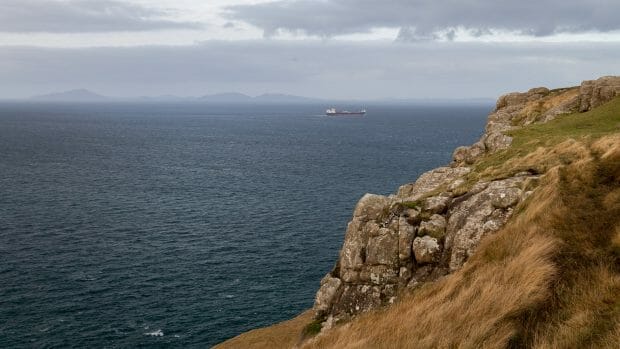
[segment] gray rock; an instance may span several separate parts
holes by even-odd
[[[450,184],[447,189],[450,191],[453,191],[457,189],[462,185],[466,183],[467,182],[463,179],[459,178]]]
[[[398,267],[382,265],[375,265],[373,266],[368,266],[366,270],[362,271],[361,276],[361,280],[377,285],[390,284],[394,284],[398,283],[399,269]],[[367,280],[366,277],[366,272],[367,273]]]
[[[549,88],[543,87],[538,87],[530,89],[527,93],[528,95],[528,100],[534,100],[539,99],[549,94],[550,92]]]
[[[559,116],[559,115],[575,113],[575,112],[579,111],[580,105],[580,99],[579,95],[577,95],[565,101],[550,109],[541,116],[539,120],[544,123],[552,120]],[[526,126],[529,123],[525,123]]]
[[[491,203],[493,207],[500,208],[507,208],[516,205],[519,201],[522,195],[522,190],[518,188],[511,187],[504,190],[491,191],[489,194],[491,197]]]
[[[322,317],[330,311],[332,306],[336,299],[339,295],[341,291],[342,282],[339,278],[335,278],[328,274],[321,281],[321,285],[317,293],[316,293],[314,306],[313,308],[317,317]]]
[[[503,180],[495,181],[485,184],[485,189],[476,194],[470,196],[465,200],[457,204],[450,209],[446,233],[445,249],[449,256],[449,265],[451,272],[460,269],[464,263],[475,251],[483,237],[501,228],[506,222],[512,213],[510,207],[517,204],[521,198],[522,192],[520,188],[528,177],[515,177]]]
[[[398,197],[402,198],[406,201],[416,201],[443,185],[448,185],[458,178],[466,175],[472,170],[468,167],[441,167],[422,174],[416,182],[401,186],[398,192]]]
[[[413,218],[417,217],[420,213],[420,210],[415,208],[408,208],[403,211],[402,215],[407,218]]]
[[[397,292],[397,285],[393,284],[386,284],[382,285],[344,285],[342,294],[339,298],[339,302],[333,305],[332,312],[333,316],[340,319],[368,311],[393,302]]]
[[[400,279],[404,282],[406,282],[412,277],[412,273],[410,268],[405,267],[401,267],[399,271],[399,275]]]
[[[486,151],[486,147],[483,140],[482,140],[475,143],[471,146],[463,146],[456,148],[453,154],[453,161],[457,163],[473,164],[477,159],[484,155]]]
[[[451,198],[445,194],[438,196],[434,196],[426,198],[423,203],[423,207],[424,211],[436,214],[445,212],[451,200]]]
[[[506,135],[500,132],[493,132],[488,134],[485,138],[484,143],[486,149],[491,153],[508,148],[512,142],[512,137]]]
[[[348,225],[343,246],[340,253],[340,263],[342,268],[358,270],[362,267],[365,262],[366,248],[368,241],[368,234],[363,222],[356,218],[354,218]]]
[[[497,102],[495,111],[508,107],[523,104],[528,101],[528,97],[527,93],[512,92],[504,95],[500,96]]]
[[[412,288],[417,286],[424,282],[431,281],[431,276],[435,267],[432,265],[424,265],[417,269],[415,272],[407,285],[408,288]]]
[[[418,237],[413,241],[412,248],[417,263],[422,264],[434,263],[438,262],[441,252],[441,248],[436,238],[428,236],[424,236],[422,237]]]
[[[386,228],[381,228],[382,233],[378,236],[369,238],[366,255],[366,263],[370,265],[380,265],[378,264],[393,266],[398,265],[399,258],[398,254],[399,250],[399,241],[398,234]]]
[[[364,312],[378,307],[382,305],[382,296],[381,287],[369,285],[345,285],[341,296],[340,297],[339,302],[333,305],[333,313],[338,316],[349,316]]]
[[[584,112],[593,109],[611,100],[617,96],[620,96],[620,76],[606,76],[595,80],[583,81],[580,87],[579,95],[580,99],[580,106],[579,111]]]
[[[401,261],[407,262],[411,260],[411,245],[416,234],[416,228],[413,226],[407,223],[407,219],[405,217],[401,217],[399,222],[399,226],[398,257]]]
[[[354,212],[354,217],[363,220],[374,220],[380,218],[384,214],[386,207],[390,207],[390,198],[381,195],[369,194],[365,194],[359,201],[356,206]]]
[[[418,231],[418,236],[427,236],[427,235],[436,239],[440,239],[445,236],[446,228],[446,220],[443,216],[438,214],[432,215],[428,221],[421,222]]]
[[[360,272],[356,270],[345,268],[340,268],[340,274],[339,276],[342,281],[349,283],[358,283],[360,280]]]
[[[476,194],[484,190],[488,187],[489,183],[489,182],[484,181],[480,181],[473,185],[469,192],[471,194]]]

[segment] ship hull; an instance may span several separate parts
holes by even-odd
[[[334,112],[332,113],[326,113],[327,116],[362,116],[366,114],[363,112]]]

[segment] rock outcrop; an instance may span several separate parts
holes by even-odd
[[[473,146],[456,148],[451,165],[426,172],[415,182],[401,186],[395,195],[386,196],[367,194],[361,198],[348,225],[342,249],[336,267],[323,278],[316,296],[314,308],[316,318],[330,324],[395,301],[402,290],[432,281],[460,269],[485,238],[502,228],[513,214],[515,207],[530,195],[538,182],[538,175],[526,172],[517,174],[512,177],[472,183],[468,176],[472,170],[471,165],[484,155],[508,148],[513,139],[504,132],[533,123],[543,123],[563,114],[585,111],[598,106],[620,95],[620,77],[604,77],[597,80],[583,82],[580,87],[552,90],[542,87],[532,89],[524,93],[510,93],[500,97],[494,110],[489,116],[484,135]]]
[[[620,96],[620,77],[614,76],[606,76],[608,77],[603,77],[596,80],[584,81],[581,86],[579,93],[579,111],[584,112],[597,107],[609,101],[617,96]]]
[[[507,148],[512,143],[512,138],[504,132],[534,123],[548,122],[560,115],[578,112],[584,112],[597,107],[620,95],[620,77],[608,76],[594,80],[584,81],[579,87],[551,90],[544,87],[534,88],[524,93],[515,92],[504,95],[499,98],[495,108],[488,118],[485,132],[479,141],[471,146],[458,147],[453,154],[453,166],[471,165],[483,155]]]
[[[525,174],[511,178],[479,184],[466,193],[457,195],[450,191],[434,193],[441,185],[449,187],[461,180],[469,172],[441,169],[427,172],[415,183],[399,191],[402,195],[382,196],[366,194],[357,205],[353,219],[348,225],[344,243],[337,265],[323,280],[317,295],[314,309],[318,318],[336,320],[346,319],[359,313],[393,302],[402,289],[415,286],[422,282],[431,281],[461,268],[474,251],[484,237],[500,229],[513,213],[513,208],[527,196],[533,175]]]

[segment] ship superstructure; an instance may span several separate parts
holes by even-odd
[[[326,115],[329,116],[362,116],[366,114],[366,109],[362,109],[358,111],[355,111],[339,110],[333,107],[326,110]]]

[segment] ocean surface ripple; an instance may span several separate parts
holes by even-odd
[[[173,104],[62,105],[2,103],[0,113],[0,348],[64,348],[207,347],[240,333],[290,318],[310,307],[321,277],[332,267],[341,244],[347,221],[357,200],[366,192],[389,194],[427,170],[448,163],[454,147],[472,143],[480,135],[490,106],[367,106],[369,113],[363,118],[321,116],[324,106],[217,106]]]

